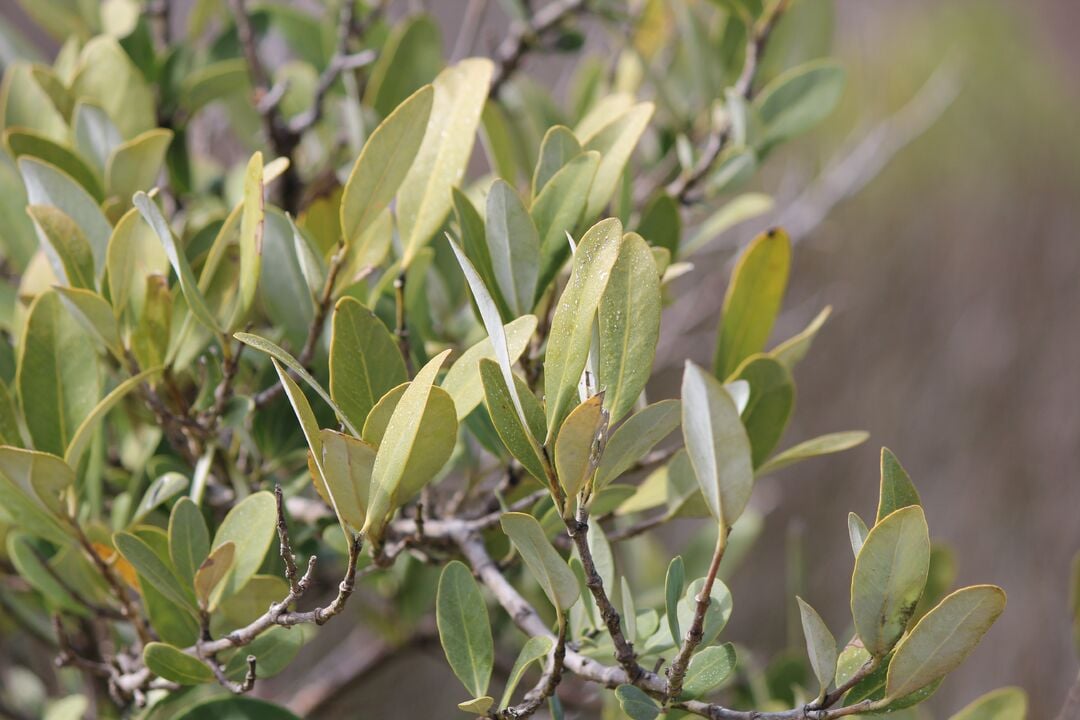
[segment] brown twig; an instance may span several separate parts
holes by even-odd
[[[587,0],[554,0],[541,8],[526,22],[517,22],[512,25],[507,36],[494,52],[495,69],[489,92],[489,97],[497,97],[504,84],[518,67],[526,54],[543,40],[545,35],[555,28],[565,19],[579,13],[587,11]]]

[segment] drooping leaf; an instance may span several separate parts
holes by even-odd
[[[598,308],[599,350],[599,386],[605,390],[605,407],[610,413],[612,422],[618,422],[632,409],[650,377],[660,330],[661,301],[658,271],[651,251],[645,240],[635,233],[628,233],[624,237]]]
[[[928,570],[930,549],[928,530],[922,508],[911,506],[892,513],[870,530],[856,560],[851,589],[851,606],[856,630],[866,649],[877,657],[882,657],[890,651],[906,628],[925,585]]]
[[[755,472],[758,477],[765,475],[806,459],[843,451],[861,445],[870,435],[863,431],[846,431],[823,435],[805,441],[787,449],[773,456],[759,466]]]
[[[734,524],[745,508],[753,488],[753,474],[750,442],[741,422],[735,405],[721,383],[699,367],[688,361],[683,374],[682,397],[682,426],[687,451],[700,487],[711,512],[721,526],[722,532]]]
[[[333,313],[329,363],[330,373],[330,395],[355,426],[362,427],[372,407],[388,391],[408,379],[405,364],[396,342],[383,322],[373,313],[354,298],[345,297],[338,301]]]
[[[537,229],[516,190],[503,180],[498,179],[492,184],[487,197],[485,227],[487,247],[496,287],[511,313],[509,320],[531,311],[536,291],[540,260],[540,240]]]
[[[241,590],[258,571],[276,533],[277,525],[277,514],[275,498],[270,492],[261,491],[252,494],[237,504],[228,512],[215,534],[212,545],[213,550],[228,542],[234,543],[236,547],[233,570],[227,577],[219,589],[221,599],[227,598]]]
[[[456,559],[445,566],[439,580],[436,604],[436,614],[440,641],[452,670],[468,691],[475,697],[481,697],[486,694],[494,662],[494,647],[486,605],[477,583],[468,567]]]
[[[503,696],[499,703],[499,707],[505,707],[510,703],[514,692],[528,668],[532,663],[540,661],[547,657],[554,647],[554,641],[549,637],[541,635],[530,637],[525,643],[518,655],[508,676]]]
[[[417,253],[440,228],[451,206],[451,188],[459,183],[471,152],[493,69],[492,63],[488,59],[470,58],[442,71],[434,81],[434,98],[423,140],[412,164],[398,190],[397,201],[398,224],[403,248],[402,265],[407,268]]]
[[[950,718],[949,720],[1026,720],[1028,708],[1028,701],[1026,692],[1018,687],[1003,687],[990,692],[975,700]]]
[[[721,379],[727,379],[746,358],[763,350],[781,305],[786,287],[791,258],[791,244],[786,232],[774,228],[754,239],[741,256],[734,270],[725,295],[714,363],[714,373]]]
[[[819,697],[824,697],[832,682],[836,671],[838,655],[836,640],[818,613],[801,598],[797,598],[809,660],[820,686]]]
[[[882,448],[881,455],[881,476],[879,502],[876,521],[879,522],[894,511],[906,507],[921,504],[919,495],[909,476],[893,453],[887,448]]]
[[[346,244],[356,243],[389,203],[404,179],[416,156],[428,124],[435,92],[431,86],[425,85],[402,102],[375,129],[365,143],[345,184],[340,206],[340,225]]]
[[[496,359],[496,354],[491,338],[488,337],[469,348],[456,360],[442,381],[441,386],[454,400],[460,422],[484,400],[483,387],[480,376],[479,364],[481,359]],[[525,315],[505,325],[503,329],[511,364],[524,353],[537,326],[538,320],[534,315]]]
[[[549,335],[544,366],[546,407],[548,426],[548,442],[556,433],[577,394],[578,383],[588,358],[593,336],[593,328],[599,304],[618,256],[622,240],[622,227],[618,219],[610,218],[592,227],[582,238],[575,256],[571,276],[554,313]]]
[[[197,658],[184,652],[178,648],[159,642],[151,642],[143,649],[143,659],[148,669],[157,676],[181,685],[195,685],[214,682],[214,674],[206,664]]]
[[[1006,597],[1002,588],[990,585],[980,585],[961,589],[948,596],[917,623],[910,633],[898,645],[889,667],[886,688],[886,697],[891,699],[902,698],[942,678],[962,663],[1005,609]],[[909,508],[898,512],[913,511]]]
[[[741,413],[746,431],[751,443],[754,468],[761,466],[782,437],[794,405],[794,380],[786,367],[767,355],[754,355],[747,358],[736,371],[737,378],[748,382],[750,394],[745,410]]]
[[[180,578],[187,584],[193,584],[196,572],[208,555],[210,548],[210,538],[208,529],[204,519],[196,504],[188,498],[180,498],[172,508],[168,529],[170,558]]]
[[[503,514],[501,520],[502,529],[511,540],[524,560],[526,565],[560,615],[570,608],[579,597],[579,588],[576,578],[566,562],[549,542],[545,533],[536,518],[524,513],[513,512]]]

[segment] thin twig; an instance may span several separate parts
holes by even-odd
[[[528,22],[517,22],[513,24],[507,36],[494,52],[495,69],[489,92],[489,97],[497,97],[503,85],[516,70],[527,53],[543,41],[545,35],[560,24],[563,20],[576,14],[587,11],[587,0],[555,0],[542,7]]]
[[[541,707],[545,700],[553,696],[562,678],[565,665],[567,627],[564,617],[560,623],[554,646],[546,670],[533,688],[527,692],[523,702],[517,706],[509,707],[497,714],[498,718],[509,720],[523,720],[530,717]]]

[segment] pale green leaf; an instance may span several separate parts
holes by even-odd
[[[791,370],[806,356],[818,332],[831,314],[832,310],[831,306],[826,306],[802,331],[777,345],[770,354]]]
[[[83,454],[91,440],[94,432],[100,422],[108,412],[133,390],[162,372],[162,368],[152,368],[141,372],[123,381],[100,401],[84,419],[75,431],[66,450],[64,457],[66,463],[72,467],[77,467]]]
[[[167,599],[181,607],[195,612],[193,589],[189,586],[185,587],[173,568],[166,564],[145,540],[131,533],[121,532],[113,535],[113,542],[116,548],[138,573],[141,580],[145,580]]]
[[[190,584],[194,582],[195,574],[209,554],[210,546],[210,537],[206,523],[197,505],[190,499],[185,497],[177,501],[172,510],[168,528],[170,558],[178,574],[184,582]]]
[[[65,173],[99,202],[104,198],[104,193],[98,178],[82,157],[67,147],[33,131],[14,128],[10,128],[3,133],[4,143],[15,159],[26,156],[38,159],[55,167]]]
[[[190,483],[189,478],[178,472],[170,471],[164,473],[153,480],[144,493],[142,498],[133,512],[129,522],[129,526],[136,525],[154,510],[172,498],[187,490]]]
[[[560,615],[570,608],[579,597],[579,589],[576,577],[565,561],[550,543],[538,521],[529,514],[513,512],[502,514],[501,526],[521,555],[530,572],[538,582]]]
[[[73,220],[58,208],[46,205],[31,205],[26,208],[27,212],[33,220],[42,244],[42,248],[55,274],[62,284],[74,288],[94,290],[96,286],[94,260],[91,247],[85,236]]]
[[[418,13],[399,23],[395,23],[390,34],[380,50],[378,58],[371,68],[363,103],[373,108],[382,116],[387,116],[422,86],[431,82],[443,65],[442,41],[439,25],[431,15]]]
[[[51,566],[51,561],[34,546],[34,541],[26,534],[18,532],[9,532],[6,539],[7,558],[21,579],[43,595],[48,608],[74,614],[83,617],[88,616],[88,611],[54,575],[56,568]]]
[[[487,248],[497,289],[508,305],[512,317],[518,317],[532,310],[536,292],[540,261],[540,240],[534,223],[516,191],[505,181],[498,179],[492,185],[487,196],[485,228]]]
[[[62,547],[73,539],[67,524],[61,524],[56,515],[57,501],[42,499],[38,489],[44,488],[41,479],[48,480],[51,487],[58,492],[63,486],[74,484],[74,474],[58,457],[12,447],[0,447],[0,490],[4,499],[2,508],[10,516],[13,526]]]
[[[242,210],[240,225],[240,274],[238,302],[228,327],[233,328],[242,324],[254,302],[258,288],[261,271],[265,225],[264,191],[263,180],[263,158],[261,152],[255,152],[250,159],[244,175]]]
[[[848,525],[849,537],[853,552],[856,558],[857,558],[869,532],[865,523],[857,513],[850,512],[848,516]]]
[[[218,528],[211,547],[215,549],[227,542],[233,542],[236,547],[234,567],[219,590],[222,598],[228,597],[241,590],[244,586],[258,571],[276,533],[277,525],[277,514],[275,498],[270,492],[262,491],[252,494],[232,507]]]
[[[755,98],[754,102],[763,130],[759,146],[765,149],[789,139],[810,129],[830,114],[838,102],[843,91],[845,80],[844,70],[835,62],[828,60],[816,60],[791,69],[772,80]]]
[[[550,180],[563,168],[582,153],[582,148],[574,134],[569,128],[561,125],[555,125],[547,130],[541,142],[536,166],[532,178],[532,195],[533,203]]]
[[[487,337],[466,350],[454,363],[442,381],[441,386],[454,400],[460,422],[484,400],[483,386],[481,382],[479,364],[481,359],[496,359],[496,353],[491,338]],[[534,315],[525,315],[507,324],[503,328],[510,363],[516,362],[526,349],[539,321]]]
[[[322,429],[320,433],[322,445],[322,456],[321,471],[322,479],[329,487],[336,506],[341,517],[356,533],[363,525],[367,507],[376,452],[376,448],[357,438],[328,429]],[[329,502],[329,496],[325,488],[316,484],[317,491]]]
[[[99,175],[104,176],[108,158],[122,142],[120,132],[102,107],[91,102],[79,100],[75,105],[72,115],[72,129],[75,149],[85,158],[90,161]]]
[[[137,191],[146,191],[155,186],[164,164],[167,152],[173,137],[173,131],[165,129],[153,129],[142,133],[130,140],[115,147],[107,157],[105,169],[105,186],[109,196],[119,198],[125,206]]]
[[[215,611],[221,596],[219,591],[228,572],[232,570],[235,559],[236,546],[234,542],[228,541],[217,546],[204,560],[195,572],[193,583],[196,596],[201,608],[209,612]]]
[[[436,615],[440,641],[449,664],[457,677],[474,697],[484,697],[488,687],[494,662],[494,646],[486,605],[478,584],[467,566],[456,560],[445,565],[439,580],[436,602]]]
[[[836,670],[838,655],[836,640],[818,613],[800,597],[796,597],[798,603],[804,636],[806,641],[807,651],[811,666],[818,681],[820,689],[818,697],[824,697],[833,680]]]
[[[494,704],[494,699],[489,696],[483,696],[458,703],[458,709],[462,711],[484,717],[488,717],[488,713],[490,709]]]
[[[508,676],[504,693],[499,703],[499,707],[505,707],[510,703],[514,692],[528,668],[532,663],[540,661],[547,657],[554,647],[554,642],[549,636],[531,636],[525,643],[518,655]]]
[[[152,275],[165,276],[169,271],[170,263],[162,245],[153,230],[137,210],[133,209],[122,216],[113,230],[108,242],[106,257],[109,291],[115,314],[119,317],[130,305],[136,317],[141,316],[146,296],[147,278]]]
[[[112,308],[104,298],[93,291],[75,288],[55,287],[56,291],[72,316],[116,358],[123,358],[123,350],[118,327]]]
[[[754,355],[747,358],[735,372],[736,378],[748,382],[750,393],[745,409],[741,411],[744,426],[751,443],[753,464],[755,468],[759,467],[776,447],[786,427],[794,405],[794,381],[788,369],[768,355]]]
[[[159,642],[151,642],[143,649],[143,659],[148,669],[157,676],[181,685],[195,685],[214,682],[214,674],[206,664],[197,658],[184,652],[178,648]]]
[[[653,114],[654,106],[651,102],[644,102],[633,106],[620,116],[606,125],[583,144],[586,151],[598,151],[602,156],[589,192],[584,216],[590,219],[599,215],[612,199],[630,157]]]
[[[614,431],[607,442],[595,478],[594,487],[598,491],[628,470],[657,444],[671,433],[679,425],[681,418],[681,402],[674,399],[660,401],[646,407],[629,418]]]
[[[846,431],[823,435],[800,443],[775,455],[757,468],[756,475],[760,477],[806,459],[843,451],[861,445],[870,435],[863,431]]]
[[[665,578],[665,611],[669,630],[672,638],[678,639],[682,636],[677,608],[685,587],[685,566],[681,555],[673,558],[668,567]]]
[[[774,201],[770,196],[760,193],[745,193],[734,198],[722,206],[702,222],[695,233],[681,245],[678,253],[679,257],[689,257],[735,226],[769,212],[774,206]]]
[[[124,138],[131,138],[154,127],[156,122],[154,94],[141,72],[116,40],[107,36],[100,35],[93,38],[83,47],[75,75],[71,82],[72,97],[94,101],[105,109]]]
[[[570,248],[565,235],[573,232],[582,219],[591,186],[600,163],[600,154],[594,151],[579,155],[558,171],[534,200],[530,208],[530,214],[536,226],[541,245],[541,267],[537,284],[537,301],[562,267],[570,253]]]
[[[590,398],[570,412],[559,431],[554,444],[554,460],[558,478],[566,497],[564,516],[569,517],[573,514],[578,494],[587,488],[600,459],[603,437],[606,432],[608,421],[607,413],[602,409],[605,396],[601,393]]]
[[[485,405],[499,438],[510,452],[534,478],[547,485],[548,479],[542,452],[536,439],[543,434],[544,428],[543,408],[522,380],[512,374],[516,395],[511,396],[499,367],[494,361],[483,359],[479,363],[480,374],[485,396]],[[520,416],[515,406],[518,401],[522,410]]]
[[[1007,687],[997,689],[986,694],[975,700],[950,718],[950,720],[1026,720],[1028,709],[1028,700],[1026,692],[1018,687]]]
[[[396,342],[385,325],[373,312],[352,297],[345,297],[338,301],[333,313],[329,363],[331,396],[355,427],[362,427],[372,407],[390,390],[409,379],[405,364]]]
[[[713,689],[729,677],[736,665],[736,652],[734,647],[730,642],[719,646],[713,646],[702,649],[693,656],[687,670],[683,685],[683,695],[690,698],[697,697]]]
[[[623,712],[632,720],[653,720],[659,716],[661,709],[652,698],[636,686],[625,684],[618,686],[615,691],[615,695]]]
[[[877,523],[896,510],[906,507],[921,504],[919,495],[909,476],[899,462],[896,456],[887,448],[882,448],[881,455],[881,473],[879,502],[876,519]]]

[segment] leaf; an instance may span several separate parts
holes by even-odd
[[[173,720],[301,720],[284,708],[265,701],[244,697],[236,697],[224,696],[204,701],[190,707],[176,716]]]
[[[653,720],[659,716],[661,709],[652,698],[640,689],[632,685],[624,684],[618,686],[615,691],[615,695],[618,700],[623,712],[632,720]]]
[[[737,225],[763,215],[773,209],[775,202],[768,194],[756,193],[743,193],[727,202],[701,223],[695,233],[682,244],[678,256],[685,258],[691,256]]]
[[[160,240],[171,265],[179,280],[181,290],[189,307],[197,319],[209,330],[216,333],[222,332],[217,320],[207,305],[206,300],[199,288],[194,275],[183,251],[178,245],[169,226],[155,203],[143,192],[137,192],[132,201],[145,221],[152,227]]]
[[[340,422],[355,436],[359,437],[360,433],[352,423],[349,418],[315,378],[292,356],[276,344],[264,338],[247,333],[234,333],[236,339],[256,349],[269,355],[293,372],[321,397],[334,412]]]
[[[806,459],[843,451],[857,446],[868,440],[869,434],[863,431],[846,431],[823,435],[800,443],[777,454],[760,465],[756,471],[756,475],[760,477]]]
[[[469,159],[493,70],[493,64],[488,59],[470,58],[444,70],[434,80],[434,98],[424,137],[413,162],[398,191],[397,204],[398,225],[403,249],[402,266],[407,268],[416,254],[440,228],[451,205],[451,188],[460,182]]]
[[[316,489],[332,507],[336,506],[342,520],[350,526],[352,532],[357,532],[364,524],[376,452],[376,448],[359,439],[324,428],[320,433],[322,448],[321,473],[313,473],[313,477],[317,476],[329,486],[335,502],[331,503],[325,487],[316,482]]]
[[[219,587],[234,564],[236,547],[235,543],[229,541],[219,545],[205,558],[196,571],[193,584],[196,596],[201,608],[209,612],[215,611],[220,598]]]
[[[49,566],[49,560],[40,554],[33,544],[33,540],[28,535],[17,532],[9,532],[6,539],[7,556],[18,575],[35,590],[40,593],[46,601],[46,608],[60,610],[84,617],[88,614],[87,608],[78,602],[59,580],[52,574],[57,571]]]
[[[113,542],[116,548],[138,573],[141,580],[148,582],[167,599],[179,606],[195,612],[193,589],[184,586],[172,568],[165,564],[150,545],[146,541],[135,535],[127,532],[120,532],[113,535]]]
[[[80,424],[91,413],[98,401],[100,389],[97,359],[92,343],[88,342],[85,333],[64,307],[57,293],[48,291],[38,296],[31,305],[20,343],[15,382],[29,433],[36,449],[62,456]]]
[[[536,166],[532,178],[532,189],[531,196],[534,202],[547,184],[554,176],[570,162],[579,156],[583,151],[581,146],[574,134],[568,127],[557,125],[549,128],[544,135],[541,142]]]
[[[675,557],[669,564],[665,578],[665,611],[668,625],[672,639],[678,639],[682,637],[677,609],[679,601],[683,595],[685,584],[685,566],[681,555]]]
[[[152,642],[147,644],[143,651],[143,660],[150,671],[162,678],[183,685],[195,685],[214,682],[214,675],[208,666],[197,658],[184,652],[178,648],[159,642]]]
[[[72,467],[78,467],[83,453],[90,442],[94,432],[105,415],[133,390],[143,383],[162,372],[162,368],[152,368],[141,372],[123,381],[99,402],[80,424],[71,439],[64,456],[65,462]]]
[[[659,275],[651,250],[643,238],[635,233],[628,233],[624,237],[598,308],[599,334],[599,386],[605,390],[605,407],[611,415],[611,422],[618,422],[632,409],[646,385],[651,373],[660,331],[661,301]]]
[[[540,661],[547,657],[554,647],[554,642],[550,637],[541,635],[529,637],[520,651],[508,676],[504,693],[499,703],[499,707],[506,707],[510,703],[514,692],[528,668],[532,663]]]
[[[882,657],[888,653],[905,630],[925,585],[928,570],[930,549],[927,524],[921,507],[913,506],[896,511],[878,523],[870,530],[856,560],[851,589],[851,606],[856,630],[866,649],[876,657]]]
[[[479,363],[480,373],[485,395],[485,405],[499,438],[510,452],[534,478],[547,485],[548,480],[543,457],[537,441],[537,431],[544,431],[543,409],[524,383],[517,376],[513,377],[526,421],[522,421],[515,410],[514,401],[497,364],[489,359],[481,359]]]
[[[542,256],[535,301],[538,301],[562,267],[570,253],[570,248],[566,240],[566,233],[572,233],[582,219],[589,191],[600,163],[600,154],[591,150],[575,158],[558,171],[534,200],[530,208],[530,213],[540,238]]]
[[[12,159],[28,156],[50,164],[68,175],[96,200],[100,202],[105,197],[100,182],[93,171],[79,154],[47,137],[31,130],[9,128],[4,133],[4,143],[10,151]]]
[[[472,695],[478,698],[486,695],[494,662],[494,647],[486,605],[477,583],[468,567],[459,561],[453,560],[445,566],[439,579],[436,603],[436,615],[440,641],[447,659],[454,673]]]
[[[819,683],[820,689],[818,698],[824,697],[832,682],[836,671],[838,656],[836,640],[818,613],[808,604],[797,596],[803,631],[806,642],[808,656],[815,675]]]
[[[5,383],[0,380],[0,445],[4,445],[16,447],[21,447],[23,443],[17,417],[14,399]]]
[[[129,525],[136,525],[155,509],[188,488],[190,479],[178,472],[171,471],[164,473],[155,479],[148,487],[138,505],[132,514]]]
[[[985,694],[968,705],[949,719],[951,720],[1023,720],[1027,717],[1028,701],[1026,692],[1018,687],[1007,687],[997,689]]]
[[[599,461],[603,436],[606,432],[608,417],[602,407],[605,397],[599,393],[579,405],[568,415],[559,432],[554,445],[554,460],[558,478],[566,497],[566,506],[563,510],[564,517],[569,517],[573,514],[578,494],[587,488]]]
[[[388,205],[404,179],[416,156],[428,124],[435,92],[431,85],[425,85],[397,106],[375,129],[365,143],[345,184],[340,206],[341,229],[347,245],[357,243],[368,228]]]
[[[848,516],[848,522],[849,538],[855,557],[857,558],[861,549],[864,544],[869,531],[865,523],[860,516],[851,511]]]
[[[362,427],[372,407],[389,390],[408,380],[406,367],[396,342],[385,325],[373,312],[352,297],[343,297],[336,305],[333,313],[329,363],[331,396],[355,427]]]
[[[724,681],[736,667],[736,652],[734,647],[730,642],[719,646],[706,647],[698,652],[692,657],[685,676],[683,687],[683,696],[689,698],[698,697],[714,688]]]
[[[554,437],[577,394],[578,383],[588,358],[593,336],[593,327],[600,301],[617,258],[622,241],[622,225],[617,219],[612,218],[603,221],[592,227],[582,238],[575,255],[571,276],[554,312],[548,340],[544,368],[546,411],[548,423],[547,443]]]
[[[115,147],[107,157],[105,169],[105,184],[109,196],[120,198],[125,205],[136,192],[148,190],[154,186],[165,162],[166,155],[174,135],[171,130],[158,128],[144,132],[130,140]]]
[[[310,328],[315,321],[315,303],[296,248],[297,242],[289,218],[272,206],[268,206],[265,213],[263,240],[263,256],[274,260],[262,263],[257,303],[261,305],[272,324],[284,330],[283,341],[287,340],[293,347],[301,347],[305,341]],[[339,283],[346,277],[353,277],[359,268],[346,267],[338,273]]]
[[[122,216],[113,230],[108,242],[106,257],[109,291],[115,314],[120,317],[130,304],[136,317],[141,317],[146,295],[147,278],[152,275],[165,275],[169,272],[170,264],[162,246],[153,230],[136,209],[132,209]]]
[[[496,354],[491,338],[487,337],[466,350],[454,363],[442,381],[441,387],[448,392],[454,401],[457,410],[459,423],[484,400],[484,391],[480,376],[480,360],[485,359],[494,359]],[[507,324],[503,328],[510,363],[515,362],[525,351],[532,336],[536,329],[538,321],[534,315],[525,315]]]
[[[419,13],[396,25],[380,50],[378,58],[371,69],[368,83],[364,97],[364,104],[373,107],[381,116],[386,116],[396,107],[403,103],[409,95],[434,78],[442,66],[442,43],[439,25],[430,15]]]
[[[487,196],[486,217],[485,223],[487,248],[497,289],[508,305],[512,318],[521,316],[532,309],[536,293],[540,259],[540,238],[529,214],[517,193],[509,184],[499,178],[492,185]]]
[[[842,95],[846,74],[837,63],[827,60],[818,60],[795,67],[777,77],[758,94],[753,103],[762,124],[763,132],[758,144],[764,150],[810,129],[831,113]]]
[[[826,306],[802,331],[777,345],[770,353],[775,358],[791,370],[803,359],[808,352],[815,337],[820,329],[831,314],[832,310],[831,306]]]
[[[642,102],[631,107],[614,120],[608,123],[592,137],[584,142],[584,150],[589,151],[598,151],[602,156],[589,192],[584,217],[591,218],[598,216],[608,204],[613,196],[632,153],[651,118],[654,110],[654,105],[650,102]]]
[[[881,476],[879,502],[876,521],[880,523],[882,519],[897,510],[905,507],[921,505],[920,497],[910,478],[893,453],[887,448],[882,448],[881,455]]]
[[[410,383],[406,382],[393,388],[383,395],[370,412],[364,424],[362,439],[366,442],[376,447],[382,443],[385,432],[393,412]]]
[[[730,618],[733,608],[733,601],[730,591],[722,581],[716,580],[713,584],[711,594],[711,601],[706,612],[701,647],[708,646],[722,631]],[[681,627],[689,629],[691,625],[696,612],[697,598],[704,588],[704,578],[699,578],[690,583],[678,607],[679,622]],[[675,638],[675,644],[679,644],[679,639]]]
[[[1002,589],[991,584],[962,588],[948,596],[917,623],[910,633],[898,645],[889,667],[886,688],[886,697],[890,699],[901,698],[942,678],[962,663],[1005,609],[1006,597]],[[922,512],[917,508],[908,508],[896,512]]]
[[[156,118],[153,93],[139,69],[135,67],[120,44],[112,37],[100,35],[91,39],[83,48],[75,75],[71,82],[72,97],[95,101],[105,109],[124,137],[129,138],[154,127]]]
[[[76,103],[72,115],[72,128],[75,149],[85,158],[90,161],[100,175],[104,176],[107,159],[122,141],[119,131],[103,108],[92,103],[80,100]]]
[[[750,443],[732,399],[721,384],[701,368],[687,361],[684,372],[682,387],[682,425],[686,448],[698,482],[710,511],[720,524],[722,533],[731,527],[742,513],[749,499],[753,486],[753,474]]]
[[[484,717],[488,717],[488,712],[494,703],[494,699],[489,696],[485,696],[475,698],[471,700],[458,703],[459,710]]]
[[[714,373],[721,378],[728,378],[746,358],[762,350],[770,334],[784,296],[791,260],[791,243],[786,233],[778,229],[773,229],[756,237],[745,250],[735,267],[725,295],[714,363]]]
[[[233,328],[238,326],[243,322],[254,302],[257,293],[261,271],[265,222],[263,173],[263,158],[261,152],[256,152],[251,157],[245,171],[244,180],[239,244],[240,248],[240,266],[239,297],[229,327]]]
[[[535,518],[525,513],[511,512],[502,514],[501,521],[502,529],[514,544],[528,568],[558,612],[560,616],[573,605],[579,596],[579,588],[573,572],[548,540],[542,528]]]
[[[247,655],[255,655],[257,660],[256,675],[258,679],[270,678],[285,670],[292,663],[307,637],[303,627],[292,628],[280,627],[273,627],[256,637],[254,641],[245,647],[238,648],[226,663],[225,672],[228,677],[237,682],[242,682],[248,671]]]
[[[208,528],[198,506],[190,499],[185,497],[177,501],[171,512],[168,529],[170,558],[180,578],[187,584],[193,584],[196,572],[208,556],[210,548],[210,540]]]
[[[671,433],[679,425],[681,418],[681,404],[679,400],[669,399],[653,403],[630,417],[613,432],[607,442],[594,481],[594,492],[598,491],[628,470],[657,444]]]
[[[42,243],[42,247],[56,276],[63,284],[73,288],[96,289],[94,260],[90,245],[85,236],[73,220],[57,208],[46,205],[31,205],[26,208],[27,212],[33,220]]]
[[[385,434],[394,439],[393,443],[381,443],[377,452],[371,479],[372,487],[363,532],[370,538],[379,538],[384,524],[393,512],[433,479],[449,458],[455,445],[457,432],[457,415],[452,399],[443,389],[432,386],[436,375],[449,353],[448,349],[436,356],[419,371],[402,395],[388,423]]]
[[[258,571],[276,533],[277,527],[277,514],[275,498],[270,492],[262,491],[252,494],[235,505],[226,515],[214,536],[212,546],[214,550],[228,542],[234,543],[236,547],[234,568],[219,589],[220,599],[226,598],[241,590]]]
[[[644,237],[651,247],[666,248],[670,253],[672,258],[678,256],[682,227],[678,204],[672,197],[665,193],[660,193],[654,197],[642,212],[641,218],[636,229],[637,233]]]
[[[754,467],[759,467],[776,447],[785,430],[794,405],[794,380],[786,367],[767,355],[755,355],[746,359],[736,371],[737,378],[749,382],[750,396],[746,408],[742,412],[743,424],[750,440]]]
[[[111,307],[105,299],[93,291],[75,288],[58,287],[54,289],[59,295],[65,307],[78,322],[115,357],[123,358],[123,351],[116,320]]]

